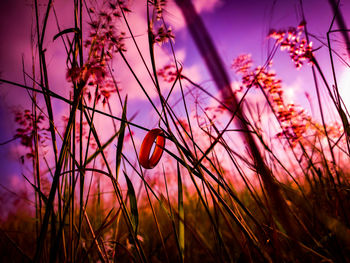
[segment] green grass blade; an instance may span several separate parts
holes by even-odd
[[[178,203],[179,223],[179,235],[178,239],[179,239],[180,250],[181,252],[182,262],[184,262],[184,258],[185,240],[185,233],[184,218],[184,214],[183,195],[183,189],[180,170],[179,165],[179,163],[177,163],[178,184]]]
[[[137,234],[137,230],[139,222],[138,209],[137,205],[137,201],[133,185],[131,181],[127,175],[125,171],[124,170],[124,175],[127,183],[128,191],[127,193],[129,198],[130,203],[131,219],[132,226],[134,230],[135,234]]]
[[[120,125],[119,134],[117,145],[116,160],[116,178],[118,181],[118,177],[120,166],[122,154],[121,155],[123,146],[124,138],[126,123],[126,117],[127,99],[127,95],[124,102],[124,104],[122,116],[122,120]]]
[[[55,40],[59,37],[65,34],[70,33],[80,34],[80,29],[78,28],[70,28],[63,30],[57,34],[53,37],[53,40]]]

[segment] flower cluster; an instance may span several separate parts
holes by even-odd
[[[170,26],[166,26],[164,22],[161,18],[162,18],[164,9],[168,1],[164,0],[155,0],[153,1],[149,1],[153,6],[153,17],[151,23],[151,27],[152,39],[153,43],[157,43],[161,45],[168,42],[170,40],[175,38],[175,37]]]
[[[130,12],[125,1],[119,0],[115,3],[109,2],[108,7],[98,13],[94,8],[89,8],[90,15],[94,17],[91,23],[89,23],[91,30],[87,41],[85,41],[85,47],[89,49],[87,62],[81,67],[74,65],[68,70],[66,76],[68,81],[79,83],[85,85],[98,87],[97,102],[101,97],[103,98],[102,103],[105,104],[112,93],[116,92],[117,88],[112,78],[109,73],[106,63],[113,58],[114,53],[127,51],[126,50],[124,42],[125,36],[125,32],[119,32],[116,26],[118,21],[121,17],[121,11],[125,13]],[[91,95],[86,86],[84,89],[84,94],[87,95],[89,100],[91,99]]]
[[[283,131],[284,132],[277,133],[276,137],[284,138],[286,137],[291,143],[292,146],[296,146],[297,143],[302,139],[310,125],[312,121],[311,117],[306,114],[305,110],[300,107],[293,104],[289,104],[284,107],[280,107],[280,108],[277,112],[277,117],[280,121]]]
[[[166,3],[168,1],[164,0],[156,0],[152,2],[154,6],[154,8],[156,15],[156,20],[160,20],[162,18],[164,7],[165,9]]]
[[[312,42],[309,42],[304,38],[302,36],[306,22],[302,22],[297,28],[290,28],[287,30],[281,30],[279,31],[271,30],[268,36],[270,38],[276,39],[276,44],[280,45],[281,50],[287,50],[297,69],[299,69],[303,64],[306,60],[308,63],[312,63],[313,59],[312,48]]]
[[[176,68],[175,65],[171,64],[169,65],[167,65],[157,71],[157,75],[162,78],[165,82],[169,83],[173,83],[179,74],[181,78],[181,69],[179,70],[180,72],[178,73]]]
[[[248,73],[253,64],[250,54],[242,54],[234,59],[232,64],[231,67],[232,68],[234,69],[237,74],[241,74],[244,75]]]
[[[272,71],[267,69],[273,64],[271,62],[267,68],[257,67],[255,69],[251,69],[252,61],[249,55],[242,55],[235,59],[232,66],[236,71],[242,75],[242,86],[260,88],[264,91],[282,127],[282,132],[278,133],[276,137],[285,137],[290,141],[293,146],[295,146],[297,142],[301,140],[308,127],[308,125],[311,121],[311,117],[307,115],[303,109],[291,103],[285,103],[283,96],[282,83],[280,79],[276,78],[276,74]]]
[[[92,8],[90,8],[90,14],[94,17],[93,21],[89,24],[91,28],[88,40],[85,43],[85,47],[90,49],[89,56],[89,63],[94,64],[98,64],[105,65],[106,61],[107,61],[113,57],[113,53],[120,51],[126,51],[124,43],[125,32],[119,32],[116,27],[118,21],[121,17],[120,9],[126,13],[130,12],[126,5],[123,1],[118,1],[117,5],[109,2],[109,6],[104,10],[97,12]]]
[[[160,25],[162,26],[159,26],[155,33],[153,33],[154,37],[154,41],[159,44],[163,44],[168,42],[170,40],[175,38],[174,34],[172,33],[172,29],[171,27],[167,27],[167,29],[164,25]]]
[[[43,124],[45,120],[44,116],[40,111],[35,119],[35,115],[29,110],[27,109],[23,111],[15,111],[15,121],[20,127],[16,129],[15,138],[19,138],[21,143],[25,148],[29,149],[29,153],[25,154],[27,158],[34,158],[34,149],[35,129],[37,132],[37,138],[39,142],[44,143],[47,138],[48,140],[48,128],[43,128]]]

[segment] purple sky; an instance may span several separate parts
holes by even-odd
[[[300,5],[299,1],[248,0],[244,1],[206,1],[196,0],[196,5],[229,71],[233,58],[243,53],[250,53],[257,66],[265,62],[269,48],[266,36],[270,29],[284,29],[290,26],[296,27],[301,20]],[[1,60],[0,65],[1,78],[23,83],[22,66],[22,55],[24,55],[25,68],[30,74],[31,64],[31,54],[30,35],[32,23],[31,0],[1,0],[0,5],[0,56]],[[183,25],[183,19],[172,2],[166,13],[166,19],[174,28],[176,37],[175,46],[178,56],[184,64],[185,72],[214,93],[215,89],[187,30]],[[301,105],[308,106],[303,92],[307,91],[314,97],[314,90],[310,67],[306,66],[298,72],[285,52],[277,52],[273,67],[278,75],[290,90],[291,98]],[[67,97],[70,86],[65,80],[66,67],[65,62],[65,52],[62,44],[59,40],[53,41],[53,36],[58,32],[51,12],[46,39],[44,45],[47,49],[47,58],[51,89]],[[6,141],[12,137],[16,128],[12,111],[14,109],[30,107],[30,100],[25,91],[17,87],[1,84],[0,89],[0,142]],[[143,114],[151,109],[143,96],[124,66],[118,66],[121,60],[116,57],[114,66],[118,73],[117,79],[121,84],[124,95],[129,93],[129,117],[137,112],[141,112],[134,121],[149,128],[154,128],[158,121],[153,118],[154,114]],[[308,30],[324,41],[332,18],[332,12],[328,1],[324,0],[303,0]],[[7,184],[10,177],[21,173],[17,151],[18,141],[0,147],[0,157],[1,181]],[[146,39],[145,15],[143,6],[146,1],[134,0],[130,8],[135,12],[130,15],[130,23],[143,50],[147,50]],[[72,27],[72,1],[68,0],[55,1],[56,12],[62,29]],[[327,78],[331,79],[327,49],[314,39],[314,48],[321,47],[316,56],[324,67]],[[144,83],[149,83],[139,58],[133,56],[135,51],[131,46],[128,55],[133,64]],[[335,49],[348,61],[340,34],[334,34]],[[341,7],[346,23],[350,26],[350,1],[341,1]],[[171,56],[169,52],[156,48],[159,55],[159,65],[165,65]],[[63,112],[62,104],[54,100],[55,116],[59,120]],[[120,106],[112,106],[113,112],[117,115],[120,111]],[[230,72],[232,81],[238,81],[239,77]],[[339,76],[343,72],[338,59]],[[40,12],[46,9],[43,5]],[[349,84],[344,80],[343,85]],[[44,4],[44,0],[39,3]]]

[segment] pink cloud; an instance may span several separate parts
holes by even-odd
[[[186,23],[185,20],[182,15],[181,11],[177,6],[173,0],[168,2],[166,9],[165,15],[166,21],[170,21],[168,22],[173,26],[176,31],[180,30],[184,28]],[[222,5],[222,1],[220,0],[205,0],[207,1],[199,0],[195,0],[191,1],[193,2],[195,9],[198,13],[213,12],[214,10]]]
[[[214,10],[222,5],[222,1],[220,0],[208,0],[204,1],[200,0],[194,0],[193,3],[195,8],[198,13],[206,12],[210,12],[214,11]]]

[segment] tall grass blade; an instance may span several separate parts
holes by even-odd
[[[117,144],[116,159],[116,180],[118,180],[118,178],[120,167],[122,154],[122,150],[123,146],[124,138],[126,123],[126,118],[127,100],[127,96],[126,96],[123,109],[122,118],[119,131],[119,135]]]
[[[64,30],[63,30],[57,34],[53,37],[53,40],[55,40],[59,37],[64,35],[65,34],[71,33],[80,34],[80,29],[78,28],[69,28]]]
[[[128,189],[127,194],[129,198],[130,203],[131,219],[132,226],[135,233],[136,238],[137,238],[137,234],[139,221],[139,216],[137,204],[137,201],[133,185],[131,181],[127,175],[125,171],[124,170],[124,175],[126,180]]]
[[[183,191],[183,187],[180,170],[179,163],[177,163],[177,167],[178,187],[178,204],[179,224],[179,232],[178,237],[181,254],[182,260],[182,262],[184,262],[185,248],[185,235],[184,216],[184,210]]]

